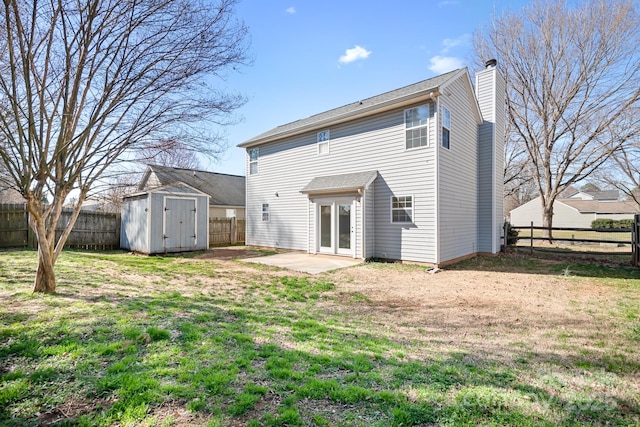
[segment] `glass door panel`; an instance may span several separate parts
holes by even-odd
[[[331,228],[332,222],[332,205],[321,205],[320,208],[320,247],[330,249],[332,248],[332,232]]]
[[[338,248],[347,250],[351,249],[351,204],[338,204]]]

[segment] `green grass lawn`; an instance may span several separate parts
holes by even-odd
[[[640,344],[640,274],[627,267],[597,267],[573,262],[572,269],[580,275],[597,277],[608,290],[628,296],[620,310],[607,314],[621,325],[618,348],[604,349],[610,360],[598,365],[580,357],[529,364],[526,358],[508,361],[478,357],[459,351],[443,351],[428,359],[411,357],[420,342],[391,337],[363,319],[349,316],[350,305],[358,304],[358,295],[345,298],[328,276],[308,277],[257,266],[231,272],[214,261],[187,257],[146,257],[120,253],[64,252],[57,265],[58,295],[34,295],[31,291],[37,253],[29,251],[0,251],[0,424],[6,426],[53,425],[158,425],[261,426],[556,425],[637,425],[640,421],[638,348]],[[534,266],[544,270],[545,264],[518,259],[512,262],[497,260],[468,261],[452,268],[496,269]],[[382,265],[378,268],[411,269],[415,266]],[[563,274],[560,268],[551,265],[547,274]],[[336,309],[323,309],[330,300]],[[552,339],[562,341],[564,330]]]

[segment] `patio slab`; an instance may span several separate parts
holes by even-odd
[[[356,265],[361,264],[363,260],[346,257],[326,255],[317,255],[305,253],[298,253],[290,252],[279,254],[266,256],[241,259],[244,262],[255,263],[269,265],[312,274],[318,274],[324,272]]]

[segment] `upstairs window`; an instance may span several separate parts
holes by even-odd
[[[253,149],[249,149],[249,173],[250,175],[254,175],[258,173],[258,165],[259,149],[257,148],[251,148]]]
[[[399,197],[391,196],[391,223],[411,223],[413,220],[413,203],[412,196],[397,196]]]
[[[450,142],[451,116],[450,111],[446,108],[442,106],[442,146],[447,149],[450,149]]]
[[[329,142],[330,138],[330,134],[329,130],[325,130],[318,132],[317,137],[318,154],[328,154],[330,150]]]
[[[426,146],[428,145],[428,106],[425,105],[405,110],[406,147],[406,149],[409,149]]]
[[[270,220],[270,209],[269,204],[262,204],[262,221],[267,222],[271,221]]]

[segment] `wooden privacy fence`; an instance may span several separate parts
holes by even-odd
[[[209,246],[218,246],[238,244],[245,242],[246,222],[244,219],[230,218],[209,218]]]
[[[118,249],[120,245],[120,214],[116,213],[81,211],[64,247],[88,249]],[[18,247],[37,248],[37,240],[29,224],[29,214],[25,204],[12,205],[0,204],[0,247]],[[60,216],[56,229],[56,238],[58,238],[70,220],[73,210],[65,208]]]

